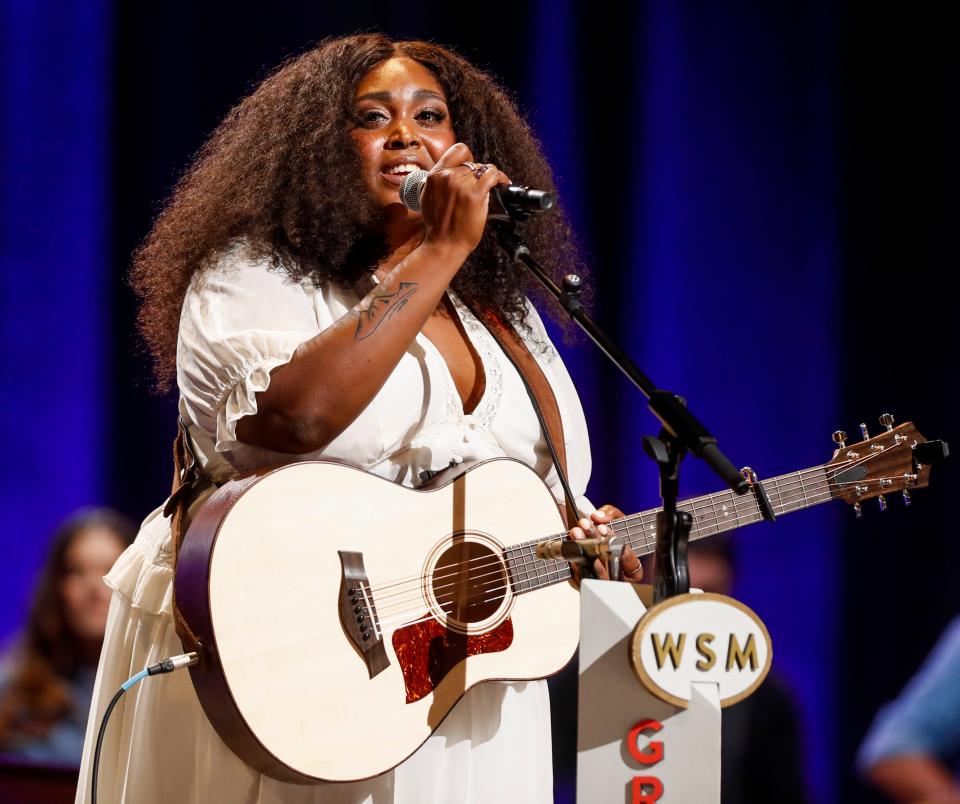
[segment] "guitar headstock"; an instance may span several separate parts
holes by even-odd
[[[903,493],[904,503],[910,505],[910,490],[928,485],[931,465],[944,459],[949,455],[948,445],[942,441],[928,441],[910,421],[894,427],[892,415],[885,414],[879,418],[885,429],[880,435],[870,438],[865,425],[861,425],[863,440],[853,444],[846,444],[847,435],[839,430],[833,434],[834,441],[839,445],[832,458],[825,466],[832,496],[854,505],[856,512],[860,516],[860,502],[877,497],[882,511],[886,509],[886,494],[899,491]]]

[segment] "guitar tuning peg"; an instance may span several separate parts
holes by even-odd
[[[888,432],[893,430],[893,426],[895,420],[892,414],[887,413],[883,413],[879,418],[880,424],[885,427]]]
[[[836,430],[832,435],[832,440],[837,444],[840,449],[846,448],[847,432],[840,430]]]
[[[885,496],[881,494],[878,497],[879,511],[883,512],[887,510],[887,505],[886,501]]]
[[[906,488],[902,492],[904,504],[905,506],[909,507],[912,503],[911,497],[909,492]]]
[[[869,433],[867,427],[865,423],[862,423],[859,425],[863,440],[867,440],[870,438]]]
[[[862,519],[862,513],[861,504],[858,502],[853,504],[853,508],[857,519]]]

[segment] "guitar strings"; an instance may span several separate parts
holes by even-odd
[[[377,595],[379,601],[412,591],[411,585],[418,589],[428,580],[433,583],[458,576],[465,565],[480,569],[486,566],[502,565],[501,555],[489,555],[462,562],[448,574],[423,574],[393,581],[370,588],[372,593]],[[702,502],[687,509],[698,519],[712,514],[715,526],[719,528],[721,522],[731,521],[729,514],[738,519],[755,513],[756,501],[752,496],[732,498],[732,505],[727,505],[728,517],[720,518],[714,497],[730,492],[717,492],[702,498],[691,498]],[[804,475],[817,474],[824,470],[821,466],[784,476],[791,479],[777,485],[776,492],[782,506],[784,498],[801,499],[808,492],[819,493],[814,487],[818,484],[829,485],[829,480],[824,471],[824,479],[809,484],[805,482]],[[649,521],[654,520],[660,508],[623,517],[607,524],[616,532],[626,530],[629,538],[637,530],[645,530]],[[504,554],[525,549],[544,540],[540,539],[504,548]],[[384,590],[402,586],[408,588],[382,595]],[[698,527],[712,527],[711,522],[701,523]],[[562,533],[548,538],[563,538],[566,534]],[[678,504],[682,508],[684,504],[693,500],[686,500]],[[793,479],[793,474],[797,475],[798,479]],[[796,494],[799,486],[801,494]],[[508,562],[511,557],[506,555]]]
[[[691,498],[677,503],[683,510],[699,513],[715,507],[714,497],[719,494],[732,494],[732,492],[721,491],[701,498]],[[826,474],[823,467],[816,467],[783,476],[792,478],[781,485],[781,489],[786,494],[793,494],[797,487],[805,488],[804,475]],[[391,581],[371,588],[371,593],[379,593],[389,588],[414,582],[418,587],[427,576],[421,574]],[[735,514],[756,507],[755,497],[745,495],[743,496],[733,496],[732,508],[728,505]],[[645,517],[654,516],[662,509],[658,508],[645,512],[641,512],[620,518],[608,524],[629,524]],[[504,551],[508,552],[513,549],[539,543],[542,539],[537,539],[518,545],[513,545]],[[489,555],[462,562],[468,564],[490,560]],[[684,504],[695,500],[703,500],[700,504],[687,509],[683,508]],[[546,539],[564,537],[566,533],[560,533]],[[798,480],[792,479],[797,474]],[[719,517],[715,517],[719,523]]]
[[[501,574],[508,569],[505,564],[511,560],[510,552],[522,552],[529,549],[522,545],[515,545],[504,550],[505,556],[497,555],[484,556],[461,563],[449,573],[419,576],[414,588],[410,586],[386,595],[378,595],[378,609],[387,610],[422,600],[421,590],[424,583],[429,582],[437,595],[451,586],[462,584],[464,568],[470,571],[489,569],[493,571],[478,575],[470,574],[470,579],[480,579],[492,574]],[[700,505],[692,507],[694,512],[699,512],[701,520],[712,513],[714,522],[702,521],[696,525],[698,531],[708,531],[714,527],[718,533],[722,531],[721,523],[735,527],[756,522],[762,519],[752,503],[734,509],[734,517],[727,516],[722,520],[712,499]],[[800,495],[796,493],[798,481],[792,481],[775,490],[782,512],[787,512],[787,505],[799,504],[789,510],[795,510],[830,499],[829,484],[825,479],[819,482],[820,489],[804,486]],[[641,525],[631,524],[638,518],[634,516],[615,520],[609,524],[616,535],[625,535],[634,549],[639,547],[633,540],[635,536],[642,537],[642,548],[648,550],[655,541],[655,533],[648,531],[647,522],[641,521]],[[531,561],[515,562],[511,568],[515,570],[515,575],[529,575],[530,566],[548,570],[549,565],[539,559]],[[712,534],[706,532],[694,534],[693,539],[705,537]],[[403,595],[404,599],[383,603],[379,602]],[[452,578],[460,578],[451,584],[436,583]],[[645,519],[655,519],[655,512],[647,512]],[[525,577],[517,577],[519,583],[530,579]],[[556,560],[556,564],[567,564],[561,560]],[[521,555],[523,559],[534,557]]]
[[[834,483],[837,487],[858,483],[857,479],[840,483],[835,483],[836,477],[841,473],[880,456],[884,451],[869,451],[865,456],[803,470],[768,479],[782,507],[784,496],[793,494],[797,485],[801,486],[801,494],[807,499],[804,476],[815,475],[822,472],[824,477],[819,482],[829,484]],[[716,498],[722,495],[729,495],[733,505],[726,506],[731,510],[739,525],[740,513],[745,506],[749,511],[748,516],[753,516],[753,508],[756,501],[748,495],[742,497],[733,495],[728,491],[721,491],[700,497],[681,501],[677,504],[682,507],[685,503],[701,500],[701,504],[691,506],[689,510],[694,513],[705,510],[709,506],[712,510],[718,534],[720,531],[720,519],[716,512]],[[429,576],[433,582],[446,576],[431,575],[408,576],[370,589],[371,593],[379,593],[384,589],[406,585],[408,589],[388,595],[380,595],[381,599],[410,591],[410,583],[419,588]],[[614,529],[625,526],[629,535],[636,526],[646,528],[646,518],[655,517],[661,508],[626,516],[608,523]],[[479,562],[491,564],[503,564],[499,556],[483,556],[460,563],[448,577],[460,574],[459,566]],[[539,539],[505,548],[504,553],[521,549],[545,540]],[[545,539],[562,538],[567,534],[562,533]],[[640,526],[630,525],[639,519]],[[728,522],[729,512],[722,521]],[[880,478],[892,482],[895,478]],[[747,524],[758,521],[751,518]],[[709,523],[705,523],[705,527],[710,528]],[[702,538],[700,534],[693,538]],[[792,479],[795,474],[797,479]],[[698,514],[697,518],[703,518]]]
[[[650,534],[645,526],[636,528],[622,519],[611,522],[615,535],[625,535],[634,549],[646,554],[655,542],[655,534]],[[791,510],[798,510],[811,504],[816,504],[830,498],[828,484],[821,482],[821,490],[805,489],[802,495],[778,493],[779,504],[783,512],[787,512],[787,505],[795,505]],[[502,575],[509,570],[500,556],[487,556],[482,563],[478,562],[467,568],[470,573],[468,580],[481,580],[492,575]],[[518,584],[541,576],[541,568],[548,575],[551,571],[549,564],[538,559],[514,564],[511,568]],[[451,587],[463,583],[463,565],[458,571],[434,576],[432,588],[438,596]],[[378,610],[390,610],[423,600],[419,588],[416,594],[403,599],[379,605]],[[736,524],[732,519],[722,520],[736,527],[760,521],[763,517],[756,510],[752,510],[743,517],[737,516]],[[714,510],[714,523],[700,522],[697,530],[706,532],[715,527],[717,532],[721,532],[721,520]],[[456,576],[460,579],[453,583],[437,585],[437,581]],[[711,533],[703,532],[693,535],[694,539],[707,537]],[[405,593],[397,592],[380,598],[395,597]],[[488,569],[492,571],[472,574],[477,569]],[[554,564],[566,566],[566,562],[558,559]],[[715,506],[699,506],[705,509]]]
[[[388,603],[381,607],[380,601],[407,594],[415,589],[418,593],[424,584],[429,583],[436,590],[447,588],[442,584],[437,587],[437,583],[462,576],[464,569],[475,570],[494,569],[495,572],[502,572],[505,563],[511,560],[510,552],[523,551],[529,548],[522,545],[515,545],[504,549],[503,554],[483,556],[460,563],[445,573],[430,573],[419,576],[412,576],[413,585],[396,582],[371,588],[371,593],[377,594],[378,608],[388,608],[396,603]],[[642,526],[631,525],[632,517],[624,517],[608,523],[608,527],[617,535],[627,534],[629,539],[637,531],[645,532],[647,523],[643,521]],[[716,524],[702,523],[707,527],[717,526],[729,520],[721,519],[712,501],[691,507],[693,514],[700,514],[700,518],[712,514]],[[752,515],[755,507],[753,501],[747,501],[734,510],[738,521],[747,508]],[[405,588],[386,594],[378,594],[382,589],[403,585]],[[799,485],[795,480],[791,482],[792,489]],[[655,519],[655,513],[649,513],[645,516]],[[779,497],[788,496],[793,492],[787,491]],[[556,538],[562,538],[566,534],[557,534]],[[538,563],[543,559],[537,559]]]
[[[434,573],[423,577],[416,590],[408,588],[385,595],[380,595],[377,600],[385,600],[403,595],[405,599],[384,603],[377,603],[378,611],[385,611],[422,600],[421,591],[429,576],[431,589],[438,596],[448,589],[463,584],[465,568],[469,573],[467,581],[476,581],[506,573],[510,556],[506,556],[506,560],[499,555],[491,555],[461,563],[450,572],[443,574]],[[624,517],[609,524],[615,535],[626,535],[635,550],[638,546],[631,541],[634,535],[642,537],[644,550],[654,543],[648,540],[646,522],[640,527],[632,526],[628,518]],[[713,513],[714,523],[704,522],[699,524],[700,529],[716,527],[719,533],[721,522],[734,521],[726,519],[721,520],[716,510],[716,506],[711,501],[711,505],[703,504],[693,507],[704,510],[706,514]],[[515,563],[514,569],[519,570],[519,574],[528,574],[528,568],[532,566],[549,570],[549,565],[538,558],[535,564],[531,562]],[[753,504],[747,516],[752,517],[747,524],[758,521]],[[780,505],[784,506],[783,497],[792,495],[788,494],[778,493]],[[805,488],[803,496],[805,500],[815,493],[811,488],[808,495]],[[504,554],[517,549],[515,547],[505,549]],[[741,518],[738,511],[736,518],[738,527]],[[450,584],[437,582],[455,579]],[[794,488],[799,484],[794,480],[790,485]],[[522,582],[530,579],[521,577],[517,581]],[[557,564],[567,564],[561,560],[556,560]],[[477,575],[476,570],[488,570]],[[800,501],[800,496],[796,496],[796,502]],[[703,538],[706,534],[693,538]],[[409,592],[416,592],[411,597]]]
[[[514,580],[520,584],[529,580],[540,580],[559,570],[551,569],[549,564],[537,560],[514,566]],[[627,522],[627,527],[613,530],[619,535],[626,535],[634,549],[640,551],[642,555],[652,551],[651,547],[655,542],[655,536],[650,540],[646,528],[642,530],[631,528]],[[802,503],[799,494],[785,504],[781,498],[781,510],[788,512],[788,506],[793,506],[790,510],[798,510],[809,504],[815,504],[829,499],[831,495],[828,490],[816,493],[811,490]],[[488,578],[493,575],[503,576],[508,569],[498,557],[487,557],[487,561],[482,565],[472,567],[486,569],[492,567],[494,571],[481,573],[480,575],[471,574],[467,580],[472,581]],[[396,609],[412,605],[423,606],[423,597],[419,590],[411,597],[378,606],[378,611],[390,612],[388,616],[396,616]],[[434,593],[439,597],[450,588],[459,585],[456,583],[433,586]],[[747,524],[759,521],[763,517],[756,511],[752,511],[746,516]],[[555,564],[562,567],[565,572],[570,574],[566,562],[558,559]],[[719,520],[716,524],[702,523],[707,528],[719,527]],[[462,575],[462,571],[439,577],[446,578],[453,574]],[[694,538],[704,538],[707,533],[695,535]],[[614,525],[620,525],[624,520],[615,520]]]
[[[537,560],[519,568],[520,572],[515,574],[515,582],[521,584],[527,581],[555,581],[562,580],[564,574],[569,575],[568,563],[559,559],[556,563],[564,568],[556,578],[551,578],[551,573],[560,571],[552,568],[545,562]],[[395,618],[411,614],[415,614],[427,604],[422,595],[418,594],[412,597],[387,606],[377,606],[378,618],[381,610],[391,612],[384,617],[383,627],[389,627],[399,622]],[[640,540],[631,542],[631,546],[640,556],[652,553],[655,540],[647,540],[646,533],[639,533]],[[818,494],[811,498],[808,494],[808,500],[811,505],[829,500],[832,496],[827,492]],[[783,506],[783,514],[808,507],[807,503],[800,503],[799,497],[794,507]],[[750,515],[750,520],[743,524],[750,524],[763,520],[762,514],[755,512]],[[475,605],[486,605],[495,599],[485,599],[463,607],[468,608]],[[407,608],[405,615],[395,610],[405,606],[416,606],[416,608]],[[705,538],[708,534],[703,534],[693,538]],[[503,564],[499,573],[503,573]],[[446,614],[450,613],[440,607]],[[529,577],[520,577],[525,574]],[[388,621],[387,617],[394,618]]]
[[[790,480],[791,484],[798,483],[803,486],[802,475],[823,471],[824,479],[828,485],[835,482],[836,477],[840,474],[877,458],[884,453],[884,450],[876,451],[871,451],[862,456],[855,459],[849,458],[836,464],[829,464],[768,479],[765,483],[773,483],[777,488],[777,481],[783,478],[791,478],[795,475],[799,476],[799,481]],[[707,499],[711,500],[720,495],[733,495],[729,490],[719,491],[698,499]],[[644,517],[645,512],[640,512],[616,521],[633,520]],[[856,479],[835,484],[837,487],[856,484],[860,481]],[[733,496],[735,507],[737,499],[750,498],[748,494],[742,497]],[[878,478],[876,481],[891,480],[895,478]],[[830,470],[835,470],[832,475],[828,474]],[[896,449],[901,444],[897,444],[892,449]],[[683,504],[678,502],[678,506]]]
[[[411,626],[437,619],[428,611],[426,615],[418,619],[406,620],[407,615],[414,615],[428,604],[420,598],[420,608],[408,610],[408,614],[404,616],[395,612],[391,615],[393,619],[378,622],[377,627],[381,634],[387,631],[394,631],[400,628]],[[492,603],[499,602],[507,597],[506,591],[511,588],[509,584],[487,591],[495,591],[504,590],[505,594],[487,598],[473,603],[467,603],[459,607],[459,611],[480,606],[487,606]],[[827,493],[817,495],[810,505],[816,504],[831,499],[831,495]],[[783,513],[789,513],[796,510],[801,510],[808,506],[804,504],[793,508],[783,507]],[[751,520],[748,524],[762,520],[762,514],[754,513]],[[437,606],[447,617],[454,612],[441,606]],[[643,547],[650,548],[652,543],[647,541]],[[653,550],[648,549],[643,555],[649,554]],[[567,562],[557,561],[565,566]],[[541,576],[537,576],[541,580],[545,580]],[[562,580],[561,576],[554,580]]]
[[[399,612],[394,612],[390,615],[393,619],[385,619],[378,625],[381,632],[436,619],[433,615],[428,613],[424,618],[410,621],[405,618],[416,613],[428,604],[421,598],[417,598],[417,609],[410,609],[398,618]],[[808,495],[802,504],[799,498],[793,503],[781,504],[781,513],[789,513],[827,501],[833,497],[828,488],[825,492]],[[545,569],[546,575],[541,575],[540,570],[547,566],[539,562],[535,565],[537,569],[534,578],[520,579],[520,581],[529,580],[546,581],[550,583],[564,580],[564,575],[569,578],[569,567],[562,560],[555,563],[563,565],[564,571],[552,570],[559,573],[556,578],[549,577],[551,570]],[[504,599],[506,594],[465,604],[460,607],[460,611],[478,606],[485,606]],[[648,541],[644,536],[641,555],[647,555],[653,551],[652,547],[656,540]],[[763,520],[763,516],[758,512],[751,512],[747,525]],[[509,582],[506,586],[496,587],[485,590],[486,592],[510,588]],[[454,613],[439,605],[440,610],[448,616]],[[693,538],[704,538],[709,534],[699,534]],[[631,541],[631,545],[636,550],[639,544]],[[521,594],[525,589],[513,594]]]
[[[811,494],[820,493],[820,486],[826,485],[828,492],[832,483],[836,488],[857,484],[859,479],[841,482],[835,481],[838,475],[878,457],[883,454],[882,450],[877,452],[871,451],[861,458],[847,460],[768,479],[780,505],[786,510],[783,500],[785,496],[796,496],[795,491],[798,485],[806,503],[808,502],[807,487],[803,477],[823,471],[822,479],[814,481],[809,488]],[[735,527],[740,527],[740,513],[745,506],[750,518],[746,524],[756,523],[754,507],[755,500],[751,497],[738,497],[727,491],[721,491],[698,498],[703,504],[685,509],[697,513],[697,519],[704,518],[697,512],[704,511],[709,506],[712,510],[717,534],[721,531],[720,522],[733,522],[726,516],[722,521],[716,512],[716,498],[726,496],[732,501],[732,505],[728,505],[737,520]],[[645,530],[650,519],[655,519],[659,508],[652,511],[633,514],[609,523],[616,528],[624,524],[629,535],[640,526]],[[898,481],[903,477],[875,478],[873,482]],[[539,540],[534,540],[520,545],[514,545],[511,549],[521,548],[527,545],[536,544]],[[710,523],[695,523],[695,527],[709,529]],[[704,533],[693,537],[698,538],[714,534]],[[682,507],[690,499],[677,504]],[[640,525],[630,524],[640,520]],[[742,504],[737,500],[743,500]]]
[[[837,483],[836,477],[842,472],[878,457],[882,452],[871,452],[864,457],[768,479],[782,513],[788,513],[827,501],[833,497],[831,487],[838,488],[859,483],[857,479]],[[738,506],[735,500],[743,498],[732,497],[734,518],[727,516],[721,520],[716,511],[715,499],[730,492],[722,491],[698,499],[705,501],[702,505],[686,509],[697,512],[712,509],[714,522],[693,522],[697,531],[690,537],[695,540],[757,522],[764,518],[750,501],[744,523],[739,515],[744,506]],[[633,540],[635,536],[642,536],[643,556],[652,552],[656,540],[655,533],[646,527],[655,518],[660,509],[653,511],[643,512],[615,520],[611,523],[618,535],[626,535],[635,551],[639,544]],[[823,478],[808,485],[804,481],[804,476],[823,470]],[[893,482],[903,480],[903,476],[873,478],[870,482]],[[542,562],[528,564],[542,568]],[[801,494],[795,493],[799,485]],[[640,525],[633,524],[639,519]],[[794,474],[798,480],[792,480]],[[704,519],[701,514],[697,519]],[[513,545],[517,548],[523,545]]]
[[[407,615],[400,615],[395,611],[391,619],[377,624],[382,635],[386,631],[394,631],[400,628],[416,625],[436,619],[435,615],[431,613],[426,602],[421,599],[417,608],[408,610]],[[507,597],[506,590],[504,594],[460,606],[459,611],[463,612],[464,610],[501,601]],[[428,608],[426,615],[412,620],[406,620],[408,616],[416,616],[424,607]],[[817,502],[824,502],[830,499],[830,493],[817,495]],[[442,606],[437,607],[448,617],[453,613]],[[762,519],[762,514],[754,513],[752,522],[756,522]],[[545,578],[537,574],[537,580],[562,580],[562,576],[555,579]],[[800,510],[807,506],[802,504],[789,510]],[[649,548],[651,543],[647,542],[644,547]],[[790,512],[784,508],[784,513]],[[504,591],[510,587],[503,587]],[[541,564],[531,566],[543,566]],[[567,562],[557,562],[565,564]]]
[[[794,500],[784,503],[784,497],[795,497],[798,504],[803,496],[803,503],[789,510],[797,510],[830,499],[830,484],[835,481],[839,473],[878,457],[883,452],[872,452],[861,458],[800,471],[782,476],[784,483],[778,482],[781,478],[771,478],[773,491],[777,496],[782,513],[789,513],[787,506]],[[475,581],[493,575],[505,575],[510,569],[507,565],[509,552],[523,549],[523,545],[514,545],[505,549],[501,555],[484,556],[462,562],[446,574],[429,574],[434,594],[440,597],[447,588],[463,584],[464,565],[471,565],[467,570],[492,568],[491,572],[468,576],[467,581]],[[657,510],[635,514],[614,521],[608,524],[617,535],[625,535],[632,548],[637,549],[638,545],[633,542],[634,531],[639,530],[642,537],[642,556],[651,552],[651,545],[655,543],[655,534],[652,542],[648,539],[645,519],[656,516]],[[754,509],[756,501],[751,497],[731,497],[736,524],[728,518],[721,520],[736,527],[760,521],[763,517]],[[415,579],[416,589],[408,588],[391,594],[378,596],[380,600],[416,591],[415,595],[406,599],[378,605],[378,611],[391,611],[384,617],[395,617],[399,612],[390,610],[408,606],[417,602],[424,603],[420,589],[428,576],[421,576]],[[569,577],[569,567],[560,559],[555,564],[564,566],[565,572],[561,572],[556,579],[550,578],[550,572],[559,572],[538,559],[532,562],[517,563],[514,567],[520,574],[530,576],[529,567],[536,568],[531,577],[517,578],[518,583],[543,578],[539,570],[543,569],[548,580],[562,580],[564,573]],[[717,533],[721,532],[720,520],[716,510],[715,497],[730,493],[725,491],[715,493],[702,498],[693,498],[702,500],[701,504],[692,506],[692,513],[712,509],[714,523],[705,522],[696,524],[699,531],[715,527]],[[803,476],[821,472],[823,478],[811,485],[809,495]],[[370,589],[371,593],[385,588],[403,585],[402,581],[395,582]],[[445,580],[452,577],[460,577],[456,582],[436,586],[436,582]],[[501,598],[484,600],[465,606],[486,605]],[[742,524],[740,513],[743,508],[750,509],[745,515],[746,522]],[[693,538],[698,539],[712,534],[698,532]],[[837,487],[858,482],[854,480],[835,484]],[[813,488],[818,484],[826,487],[826,494],[821,490]],[[796,486],[800,486],[801,496],[796,495]],[[630,525],[638,519],[640,527]],[[731,506],[727,506],[726,517],[728,517]],[[530,544],[536,544],[541,540],[534,540]],[[884,478],[880,480],[894,480],[891,478]],[[744,500],[739,506],[737,500]],[[793,480],[794,473],[798,479]]]

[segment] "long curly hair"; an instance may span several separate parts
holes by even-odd
[[[78,511],[63,523],[53,537],[46,561],[40,574],[25,628],[9,657],[9,677],[0,696],[0,751],[16,750],[18,741],[41,738],[77,704],[72,700],[69,683],[89,660],[89,648],[80,641],[69,625],[62,589],[67,572],[67,553],[74,541],[84,532],[93,528],[104,528],[115,534],[122,548],[132,542],[135,532],[133,524],[119,513],[107,508],[91,508]]]
[[[488,75],[449,50],[425,42],[395,41],[377,33],[324,40],[315,48],[282,64],[230,112],[213,133],[179,182],[143,244],[135,251],[130,280],[141,301],[137,324],[153,358],[157,388],[167,391],[175,377],[178,323],[184,297],[193,276],[212,265],[239,240],[257,257],[293,278],[350,285],[363,274],[373,272],[385,253],[375,233],[380,214],[364,185],[360,157],[349,134],[355,125],[354,92],[361,78],[378,63],[395,56],[407,56],[428,68],[445,91],[456,136],[468,145],[477,161],[496,163],[517,183],[554,191],[553,175],[535,138],[509,98]],[[469,301],[491,307],[517,324],[523,318],[526,284],[489,230],[452,283],[456,292]],[[582,271],[582,262],[565,215],[560,210],[528,220],[523,226],[524,237],[532,250],[555,275]]]

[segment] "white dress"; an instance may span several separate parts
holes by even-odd
[[[236,436],[236,421],[256,412],[256,392],[267,389],[271,370],[287,362],[297,346],[339,319],[358,302],[352,290],[294,282],[235,251],[190,288],[182,310],[178,349],[179,407],[208,474],[223,481],[242,469],[283,462],[333,457],[408,486],[418,485],[422,472],[440,470],[461,461],[508,455],[536,468],[559,499],[563,496],[522,380],[487,330],[454,298],[455,306],[486,372],[486,389],[475,410],[467,415],[442,356],[425,336],[416,337],[375,399],[337,439],[321,452],[300,456],[280,455],[242,443]],[[112,714],[100,764],[98,797],[102,804],[211,804],[303,804],[315,802],[428,803],[510,801],[529,803],[552,801],[550,714],[546,682],[488,682],[468,691],[425,745],[394,770],[372,780],[349,784],[305,786],[279,782],[248,767],[227,748],[204,716],[186,670],[145,680],[130,690]],[[121,684],[144,666],[183,651],[170,617],[172,577],[169,522],[159,509],[147,517],[134,544],[120,558],[105,580],[114,591],[86,738],[77,802],[88,802],[93,745],[104,708]],[[590,470],[590,453],[582,410],[572,382],[531,305],[528,320],[541,345],[532,349],[556,394],[563,422],[571,486],[584,512],[594,508],[583,496]]]

